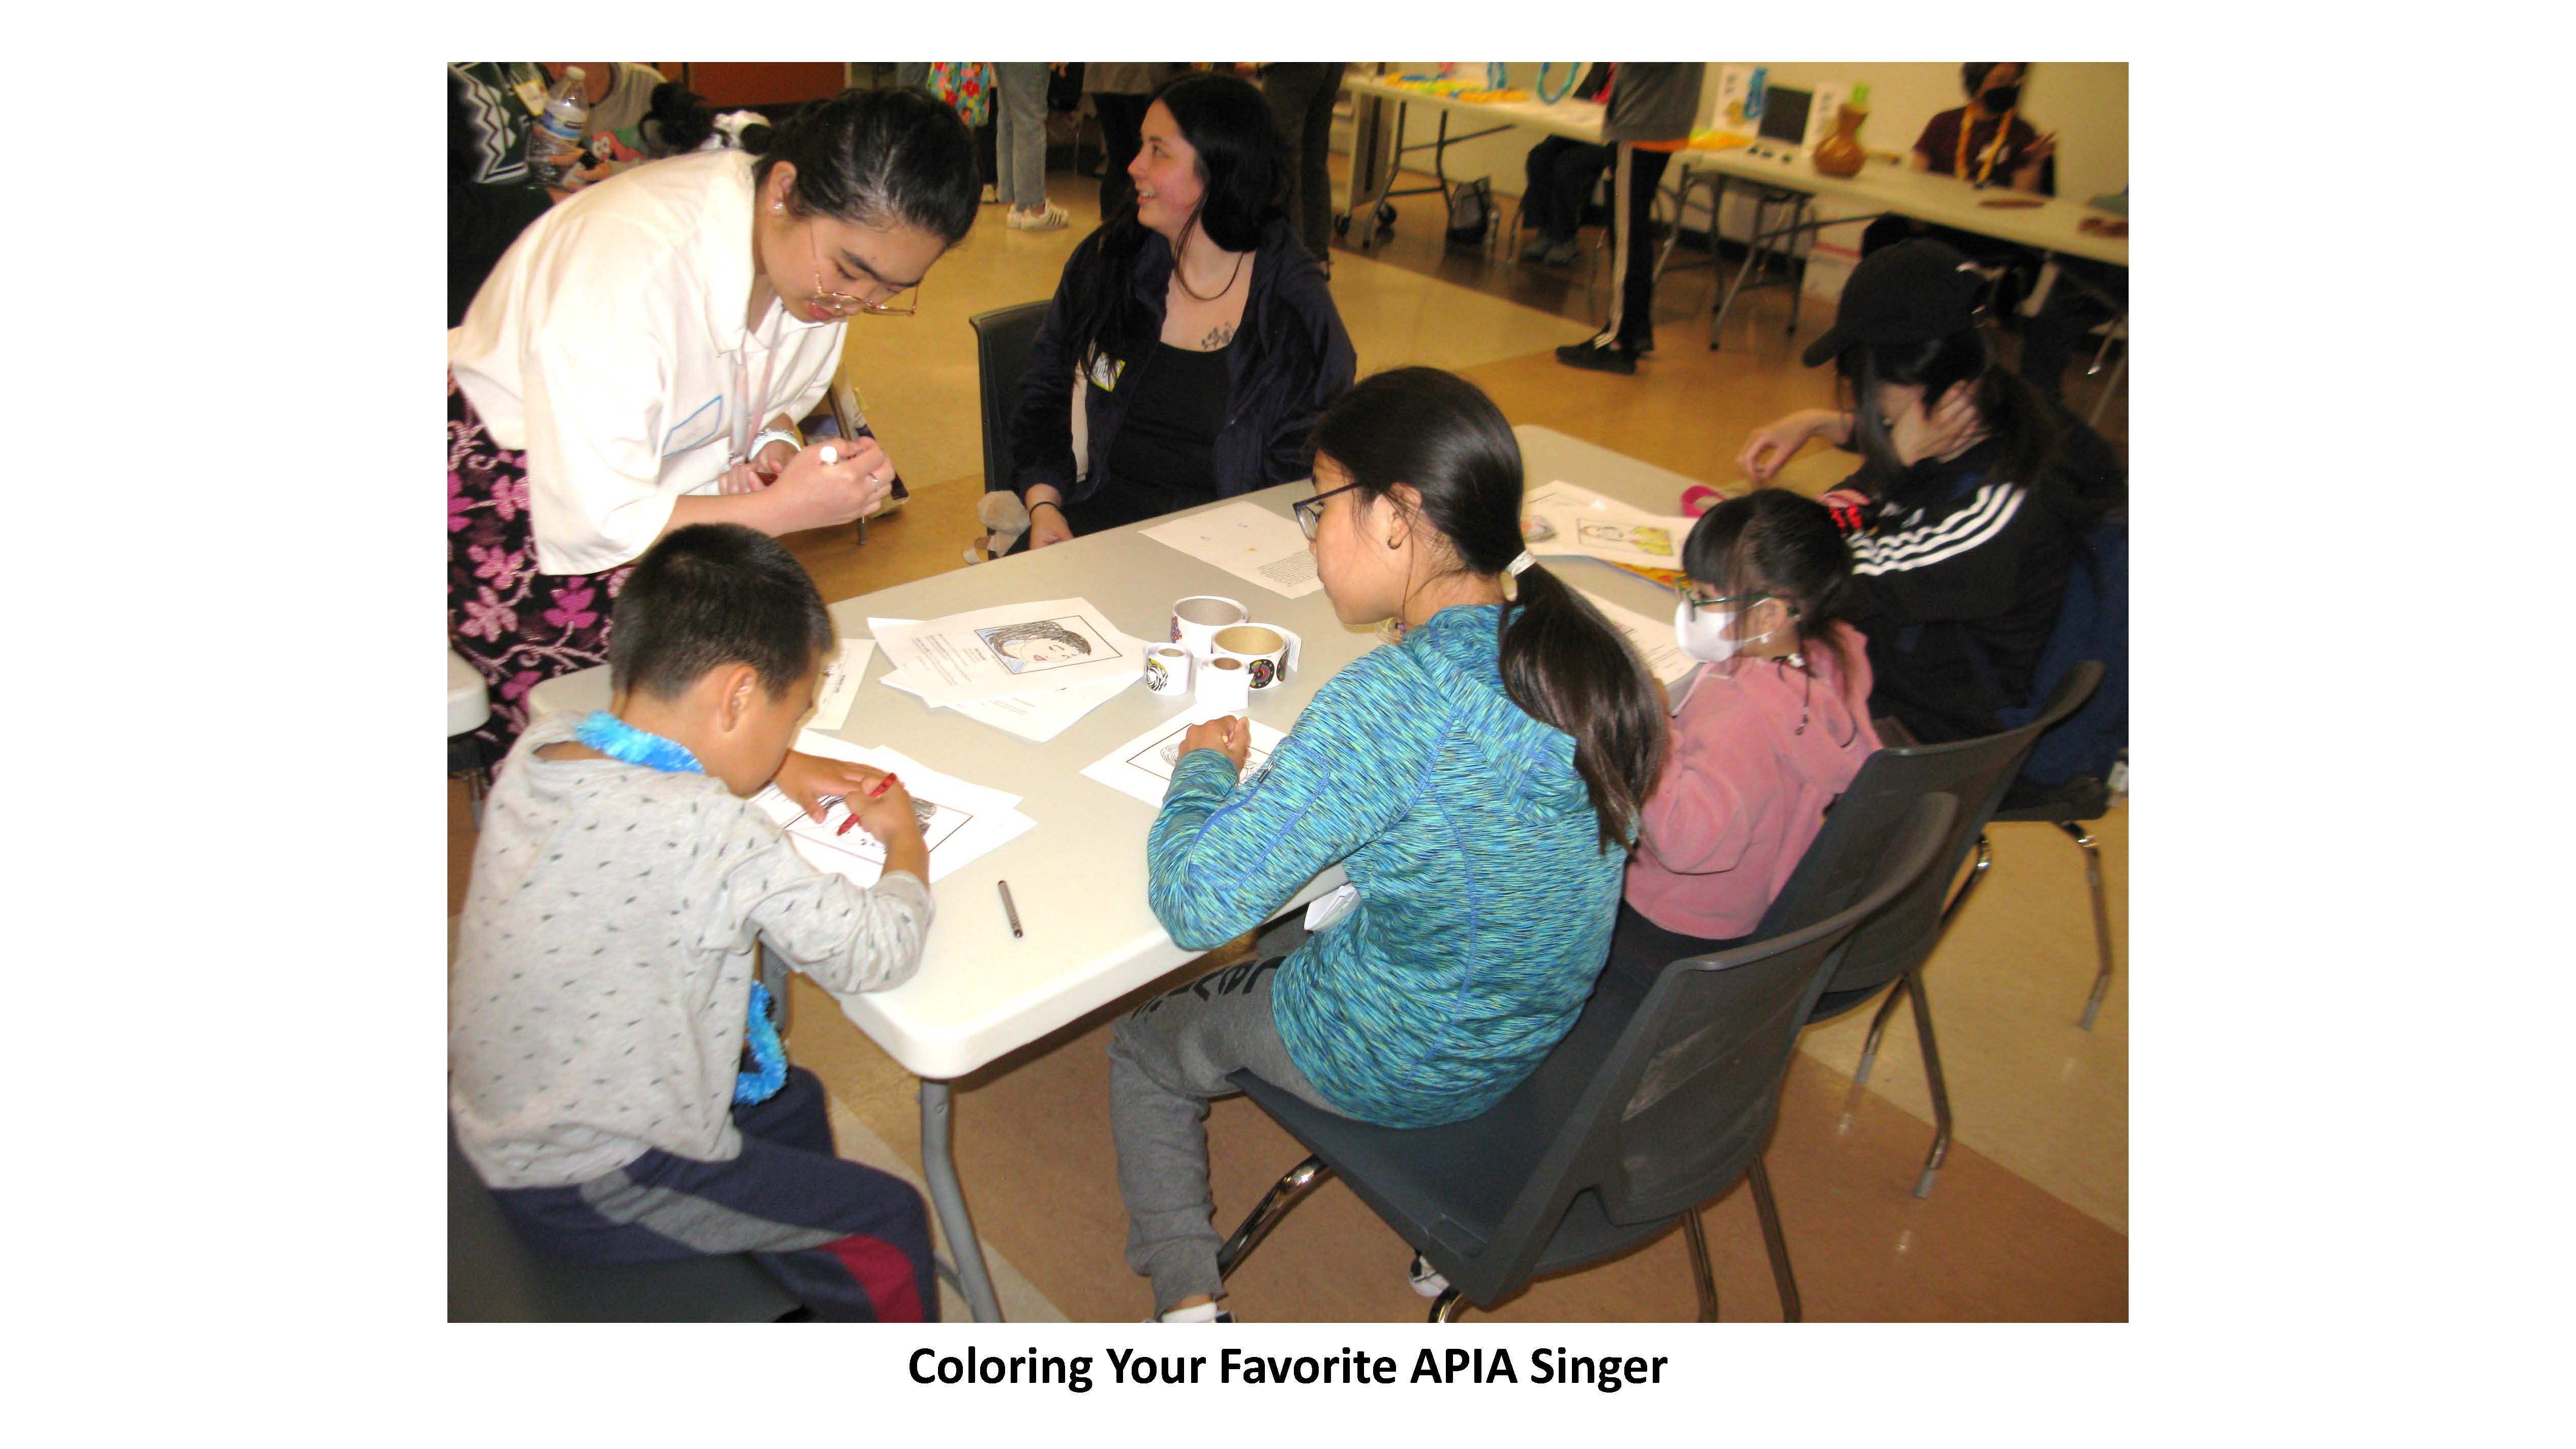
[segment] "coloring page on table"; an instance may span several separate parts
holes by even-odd
[[[852,825],[845,834],[840,832],[851,816],[846,803],[836,800],[828,807],[825,819],[818,824],[799,811],[785,829],[803,856],[818,867],[848,876],[870,884],[882,873],[886,857],[884,846],[866,831],[865,825]],[[932,852],[973,821],[973,814],[917,796],[912,800],[915,817],[922,827],[925,843]],[[863,869],[853,869],[853,861],[866,863]]]
[[[1686,517],[1654,515],[1559,480],[1529,495],[1524,503],[1522,533],[1532,552],[1553,555],[1578,554],[1617,564],[1673,569],[1679,566],[1679,547],[1694,523]]]
[[[1130,753],[1125,761],[1129,766],[1158,778],[1167,784],[1176,770],[1183,738],[1195,722],[1185,721],[1174,726],[1164,737]],[[1247,758],[1242,774],[1247,780],[1265,767],[1269,757],[1269,750],[1256,742],[1248,748]]]
[[[906,624],[884,619],[871,624],[879,645],[921,698],[934,707],[1139,674],[1142,645],[1107,623],[1103,614],[1084,600],[1077,598],[994,606],[932,620]]]

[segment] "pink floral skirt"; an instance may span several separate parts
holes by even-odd
[[[487,681],[491,718],[476,735],[488,761],[497,764],[528,724],[528,692],[545,679],[606,663],[610,604],[631,570],[631,564],[593,575],[554,575],[537,572],[524,454],[500,447],[490,436],[451,372],[447,376],[449,637],[452,649],[476,667]]]

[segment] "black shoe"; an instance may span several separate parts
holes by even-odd
[[[1623,375],[1633,375],[1636,370],[1636,352],[1616,345],[1600,345],[1588,341],[1557,347],[1556,355],[1561,364],[1582,369],[1607,372]]]

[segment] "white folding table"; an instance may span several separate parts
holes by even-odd
[[[1173,944],[1147,907],[1145,837],[1156,810],[1078,772],[1156,722],[1185,714],[1191,702],[1132,687],[1044,744],[1030,743],[876,682],[891,667],[880,649],[840,737],[854,744],[891,747],[941,772],[1020,795],[1037,827],[937,883],[937,914],[916,976],[897,989],[836,997],[849,1019],[920,1080],[921,1139],[926,1181],[954,1259],[960,1289],[981,1322],[1001,1316],[951,1158],[950,1082],[1182,967],[1201,954]],[[1302,635],[1301,666],[1282,687],[1256,694],[1250,716],[1286,731],[1320,683],[1379,643],[1375,632],[1340,626],[1321,590],[1293,601],[1141,535],[1156,519],[1003,560],[931,576],[831,606],[843,637],[868,637],[867,617],[926,619],[1011,600],[1086,596],[1118,629],[1150,641],[1166,636],[1171,602],[1192,594],[1239,598],[1257,621],[1282,624]],[[1668,515],[1694,480],[1540,427],[1517,427],[1531,490],[1560,479]],[[1590,560],[1547,559],[1563,578],[1657,619],[1670,613],[1671,593],[1641,577]],[[604,707],[609,692],[603,667],[541,685],[540,709]],[[1312,487],[1301,481],[1249,494],[1248,500],[1283,517]],[[1293,896],[1291,908],[1339,886],[1345,877],[1332,866]],[[1026,936],[1012,937],[995,887],[1008,880]]]

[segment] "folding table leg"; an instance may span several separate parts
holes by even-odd
[[[950,1091],[947,1082],[925,1079],[920,1083],[921,1137],[925,1174],[932,1203],[955,1261],[959,1286],[977,1322],[1000,1322],[1002,1317],[960,1189],[951,1153]]]

